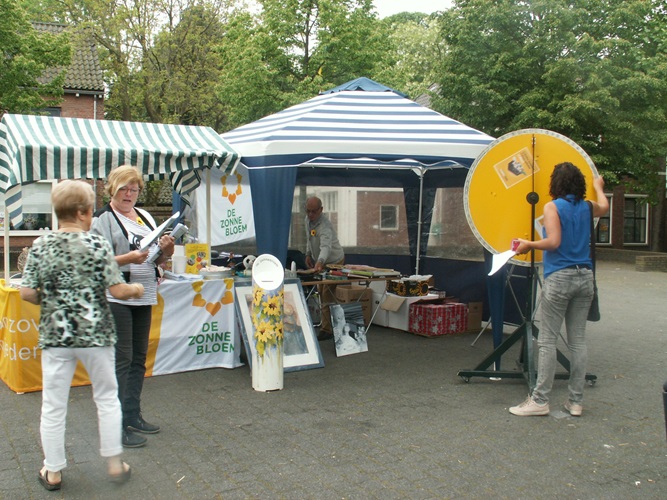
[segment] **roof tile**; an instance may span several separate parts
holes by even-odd
[[[104,91],[103,73],[100,64],[95,41],[90,31],[70,28],[64,24],[32,22],[33,26],[37,31],[57,34],[67,31],[71,32],[73,45],[72,60],[67,71],[63,88],[71,90]],[[48,82],[60,72],[61,68],[56,67],[47,69],[39,80],[42,83]]]

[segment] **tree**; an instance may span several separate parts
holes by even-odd
[[[226,36],[222,39],[216,49],[222,60],[222,71],[215,90],[225,109],[228,122],[228,129],[236,128],[283,109],[290,100],[289,96],[294,87],[288,69],[289,64],[288,57],[279,49],[275,38],[266,33],[255,18],[248,12],[240,12],[234,15],[227,26]]]
[[[0,47],[2,51],[0,58],[0,112],[7,111],[14,113],[33,113],[51,103],[63,94],[63,84],[67,67],[71,60],[71,50],[67,34],[56,35],[48,33],[38,33],[32,26],[21,7],[14,0],[0,0]],[[48,82],[41,79],[46,69],[62,68],[55,77]]]
[[[370,0],[260,0],[263,10],[255,17],[247,12],[241,12],[234,16],[227,27],[227,32],[218,49],[222,55],[225,68],[217,91],[227,107],[230,126],[234,127],[248,123],[315,96],[318,92],[360,76],[373,76],[382,59],[386,37],[373,11]]]
[[[420,13],[400,13],[381,20],[386,34],[386,42],[383,56],[383,61],[375,75],[375,79],[384,84],[408,94],[412,99],[426,92],[431,85],[437,81],[436,63],[444,57],[446,48],[440,30],[439,18],[434,15],[428,15]]]
[[[324,81],[336,85],[358,77],[373,74],[385,44],[382,30],[370,0],[260,0],[263,10],[260,17],[262,31],[273,40],[273,44],[277,50],[276,67],[298,87],[299,83],[313,81],[318,75]]]
[[[652,193],[658,179],[654,168],[657,158],[666,156],[667,148],[667,66],[665,27],[667,23],[665,1],[630,0],[623,2],[611,0],[535,0],[531,1],[503,0],[492,2],[481,0],[460,0],[453,9],[442,14],[442,33],[449,50],[441,62],[438,82],[443,90],[439,98],[434,100],[434,108],[494,136],[498,136],[517,129],[533,127],[549,129],[566,135],[584,148],[608,180],[615,181],[628,174],[634,177],[646,192]]]
[[[144,92],[151,96],[155,118],[162,122],[210,126],[217,130],[222,130],[228,125],[223,103],[215,91],[224,69],[222,57],[217,48],[226,35],[225,26],[221,21],[220,13],[209,5],[188,6],[180,15],[178,23],[172,28],[163,29],[158,35],[150,52],[151,57],[146,58],[140,73],[146,83]]]

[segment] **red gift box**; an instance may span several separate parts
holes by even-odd
[[[410,305],[409,316],[409,331],[412,333],[425,336],[435,336],[448,335],[462,333],[467,331],[468,311],[466,304],[458,303],[446,303],[438,301],[439,302],[417,302]]]

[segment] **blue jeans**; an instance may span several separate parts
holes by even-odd
[[[593,274],[589,269],[572,269],[568,268],[554,272],[545,280],[542,292],[541,313],[542,322],[538,337],[538,371],[536,385],[531,398],[541,404],[549,402],[548,396],[552,388],[557,366],[557,341],[564,320],[565,322],[567,342],[570,353],[569,401],[581,405],[587,365],[587,349],[585,339],[585,333],[587,317],[594,291]]]

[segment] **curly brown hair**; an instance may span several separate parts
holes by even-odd
[[[583,174],[579,168],[570,162],[564,162],[556,165],[551,175],[550,190],[550,194],[553,199],[564,197],[569,194],[574,195],[577,200],[581,200],[585,199],[586,187],[586,180]]]

